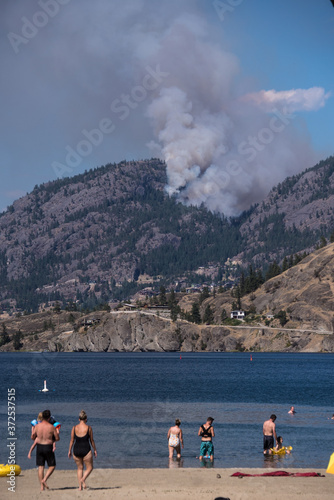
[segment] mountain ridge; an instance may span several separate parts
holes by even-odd
[[[72,177],[58,180],[36,186],[32,192],[16,201],[0,217],[0,301],[3,309],[36,311],[41,304],[53,301],[76,301],[90,305],[131,296],[138,287],[138,276],[144,274],[161,279],[175,286],[175,281],[194,283],[194,272],[201,266],[215,265],[218,274],[224,274],[227,259],[234,259],[244,267],[252,263],[261,268],[275,259],[281,261],[285,255],[314,250],[321,236],[329,238],[334,226],[334,158],[330,157],[311,168],[284,181],[272,189],[265,200],[237,218],[229,219],[219,214],[213,214],[204,208],[181,205],[175,197],[168,197],[164,190],[166,183],[166,165],[157,159],[109,164]]]

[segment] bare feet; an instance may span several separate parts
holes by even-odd
[[[44,479],[41,481],[41,491],[44,491],[44,489],[49,489],[49,488]]]
[[[81,484],[79,488],[80,489],[81,489],[81,485],[83,489],[86,489],[87,487],[84,480],[81,480],[80,482]]]

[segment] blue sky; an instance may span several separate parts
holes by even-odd
[[[233,215],[262,198],[274,184],[332,154],[334,106],[332,64],[332,49],[334,45],[334,9],[329,0],[283,0],[279,2],[256,0],[231,0],[221,1],[191,0],[158,2],[153,0],[96,0],[18,0],[1,3],[1,55],[3,66],[0,85],[2,106],[0,163],[0,210],[4,209],[35,186],[63,175],[73,175],[106,163],[159,156],[167,161],[168,192],[180,194],[180,199],[186,203],[204,203],[211,209]],[[294,118],[279,121],[283,127],[279,127],[276,113],[284,111]],[[274,118],[277,127],[269,128]],[[250,146],[255,136],[257,146]]]
[[[308,88],[316,86],[322,87],[328,92],[333,92],[333,74],[332,67],[334,36],[334,10],[330,1],[322,0],[315,1],[311,0],[284,0],[279,2],[269,1],[251,1],[243,0],[232,13],[228,13],[223,24],[227,38],[233,39],[233,50],[240,59],[244,72],[254,77],[256,86],[260,88],[282,90],[287,90],[293,88]],[[314,113],[304,113],[303,117],[307,123],[314,146],[320,155],[332,155],[334,150],[333,143],[334,101],[332,96],[323,108]],[[235,39],[240,37],[240,43]]]

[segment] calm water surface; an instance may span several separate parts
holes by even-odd
[[[181,419],[185,445],[181,467],[198,467],[200,440],[197,436],[199,426],[211,415],[215,418],[215,467],[281,467],[326,468],[331,454],[334,450],[334,421],[329,418],[334,412],[334,354],[292,354],[260,353],[252,354],[236,353],[151,353],[0,353],[2,379],[0,405],[0,462],[7,463],[7,388],[16,388],[16,462],[24,468],[35,468],[35,454],[30,462],[26,457],[30,446],[30,422],[41,410],[48,408],[62,424],[61,439],[57,446],[57,467],[65,469],[75,468],[73,461],[67,458],[70,433],[81,409],[85,409],[93,429],[98,452],[96,467],[168,467],[167,431],[177,417]],[[272,413],[276,413],[278,434],[283,435],[285,444],[294,446],[291,456],[264,457],[262,453],[262,424]],[[288,415],[290,405],[296,406],[297,415]],[[50,392],[41,392],[45,378]]]

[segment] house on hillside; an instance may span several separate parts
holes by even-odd
[[[241,310],[233,310],[235,311],[231,311],[231,316],[230,314],[231,319],[235,319],[242,320],[245,318],[245,312]]]
[[[80,322],[80,325],[83,326],[91,326],[96,325],[101,322],[100,318],[91,318],[89,319],[85,319]]]

